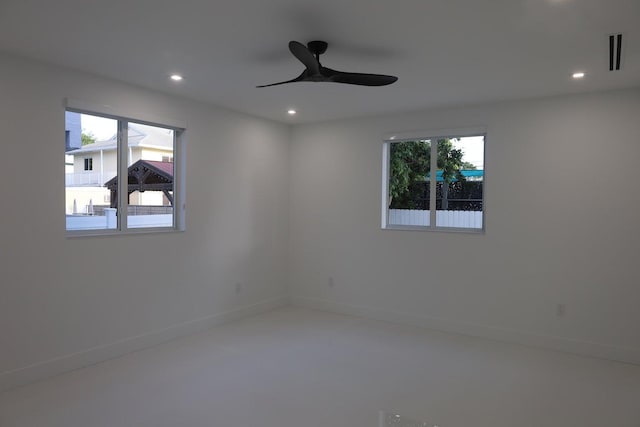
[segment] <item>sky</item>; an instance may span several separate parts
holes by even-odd
[[[81,127],[83,132],[93,134],[99,141],[109,139],[117,133],[117,120],[83,114],[81,114]]]
[[[473,137],[464,137],[452,141],[453,147],[457,149],[462,149],[464,155],[463,160],[475,165],[477,169],[484,169],[484,136],[475,136]]]

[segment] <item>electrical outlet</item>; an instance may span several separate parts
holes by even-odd
[[[558,303],[556,307],[556,316],[559,317],[565,317],[566,313],[566,305],[561,303]]]
[[[329,277],[328,280],[328,286],[331,288],[333,288],[335,284],[334,281],[333,277]]]
[[[241,294],[243,289],[242,288],[242,284],[240,282],[236,282],[238,283],[235,283],[235,291],[236,295],[237,295]]]

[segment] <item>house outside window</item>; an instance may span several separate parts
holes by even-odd
[[[183,197],[180,193],[181,171],[177,163],[164,161],[179,154],[185,129],[157,124],[151,124],[126,118],[103,115],[68,109],[66,122],[74,124],[73,116],[78,115],[83,134],[92,135],[96,140],[83,144],[65,140],[65,206],[67,234],[73,235],[125,233],[139,231],[183,230]],[[80,136],[80,132],[65,132],[67,134]],[[181,209],[176,208],[178,202]]]

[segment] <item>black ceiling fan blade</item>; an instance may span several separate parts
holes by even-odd
[[[306,71],[302,73],[302,74],[295,78],[290,80],[276,83],[269,84],[257,86],[255,87],[259,88],[280,85],[288,83],[296,82],[304,80],[304,79],[306,75]]]
[[[305,70],[297,78],[286,81],[264,85],[256,86],[259,88],[280,85],[288,83],[303,81],[308,82],[331,82],[367,86],[383,86],[392,84],[398,80],[397,76],[363,73],[355,73],[343,72],[324,67],[319,63],[319,56],[326,51],[328,44],[324,41],[319,40],[309,41],[307,46],[295,41],[289,41],[289,49],[294,56],[305,66]]]
[[[369,86],[383,86],[391,84],[399,79],[395,76],[374,74],[341,72],[323,67],[322,74],[327,77],[329,81],[340,83]]]
[[[320,74],[320,65],[318,61],[311,51],[307,47],[300,43],[296,41],[289,41],[289,49],[294,56],[301,62],[304,64],[309,74],[312,75]]]

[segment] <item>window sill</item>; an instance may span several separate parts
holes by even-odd
[[[438,232],[455,233],[478,234],[485,234],[484,228],[480,229],[472,228],[463,228],[441,227],[420,226],[412,225],[394,225],[381,226],[382,230],[410,231],[417,231]]]
[[[127,231],[107,230],[67,230],[65,238],[75,239],[74,238],[97,237],[120,236],[155,234],[177,233],[184,232],[184,229],[170,228],[141,228],[139,229],[128,229]]]

